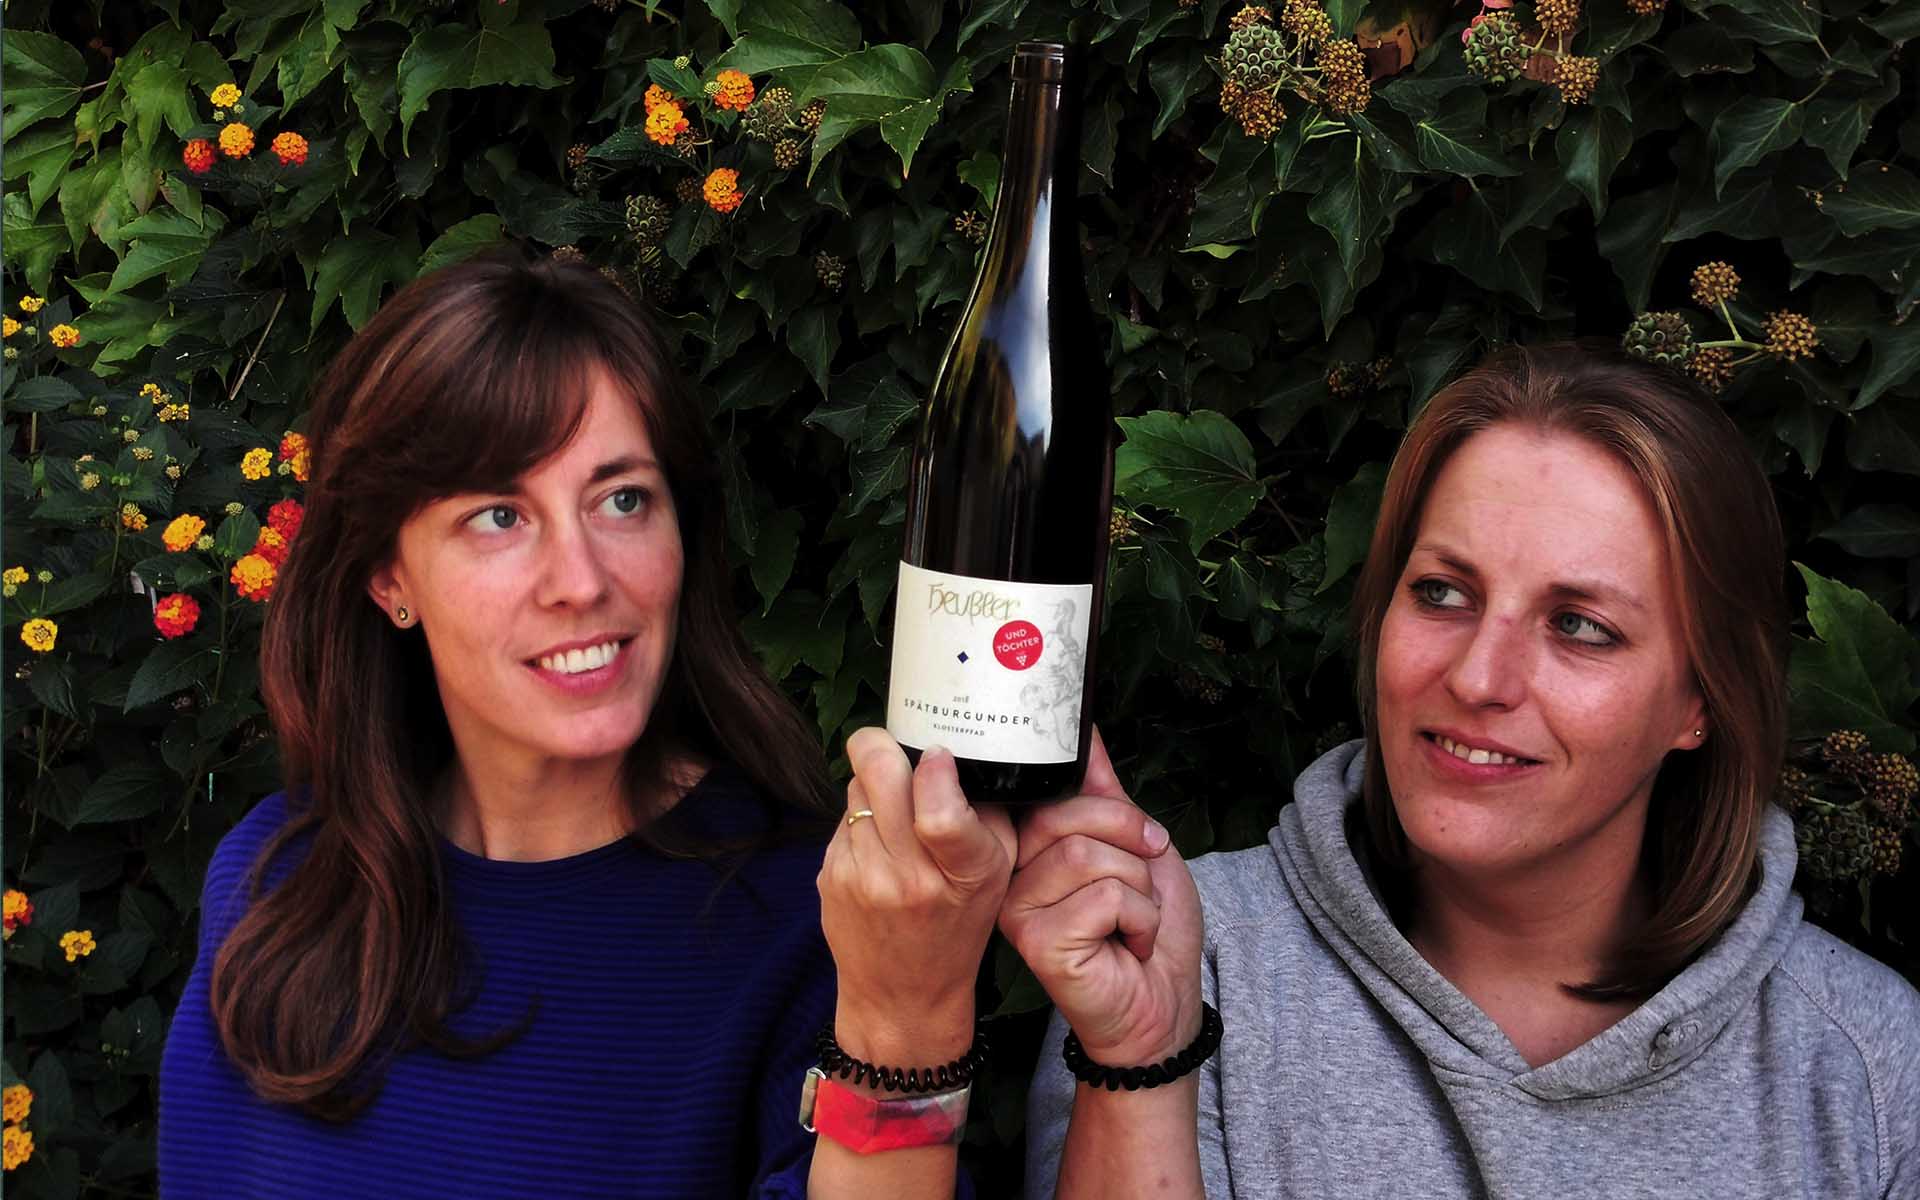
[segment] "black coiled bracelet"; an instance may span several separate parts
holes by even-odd
[[[1160,1086],[1177,1080],[1197,1068],[1219,1048],[1223,1034],[1223,1025],[1219,1012],[1212,1005],[1203,1003],[1203,1025],[1195,1040],[1183,1050],[1159,1063],[1141,1067],[1110,1067],[1093,1062],[1087,1055],[1077,1036],[1069,1030],[1063,1046],[1063,1057],[1075,1079],[1094,1087],[1103,1087],[1110,1091],[1122,1089],[1133,1091]]]
[[[970,1084],[975,1074],[986,1060],[990,1045],[983,1025],[977,1024],[973,1043],[967,1052],[953,1062],[935,1067],[901,1069],[878,1066],[853,1057],[845,1052],[836,1042],[833,1025],[829,1023],[817,1034],[816,1041],[821,1071],[859,1084],[870,1082],[886,1091],[914,1094],[948,1091]]]

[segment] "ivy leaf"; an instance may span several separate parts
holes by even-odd
[[[1723,0],[1716,7],[1732,11],[1716,13],[1713,19],[1733,36],[1765,45],[1818,41],[1821,28],[1821,12],[1797,0]]]
[[[804,521],[797,510],[788,508],[776,511],[760,527],[758,541],[749,566],[753,582],[763,601],[762,616],[770,611],[789,581],[799,546],[799,535]]]
[[[1118,419],[1126,438],[1116,455],[1115,489],[1132,502],[1152,504],[1172,510],[1192,523],[1190,543],[1196,552],[1207,540],[1239,523],[1268,494],[1265,482],[1259,478],[1251,443],[1229,418],[1211,409],[1182,414],[1162,410]]]
[[[1355,140],[1354,159],[1351,170],[1336,169],[1334,178],[1314,194],[1307,207],[1309,218],[1332,236],[1349,283],[1356,279],[1360,265],[1368,250],[1384,231],[1387,213],[1387,200],[1381,175],[1361,141]]]
[[[1903,168],[1886,163],[1861,163],[1845,187],[1836,187],[1824,195],[1820,210],[1836,222],[1845,236],[1852,238],[1882,228],[1909,228],[1920,225],[1920,180]]]
[[[1847,438],[1847,455],[1849,463],[1857,470],[1866,471],[1884,470],[1920,476],[1920,431],[1911,417],[1895,411],[1896,405],[1876,404],[1859,412]]]
[[[399,62],[397,75],[403,150],[409,128],[434,94],[442,90],[478,88],[504,84],[517,84],[545,90],[568,82],[553,73],[554,49],[544,22],[535,17],[516,23],[506,23],[510,15],[495,5],[477,5],[482,24],[477,28],[463,25],[435,25],[418,32]]]
[[[1914,680],[1920,669],[1920,643],[1865,594],[1796,563],[1807,588],[1807,616],[1817,639],[1794,638],[1789,679],[1795,729],[1802,734],[1815,734],[1838,728],[1856,729],[1887,751],[1910,752],[1915,746],[1914,735],[1897,721],[1920,696]]]
[[[1804,111],[1798,103],[1771,97],[1747,95],[1736,100],[1715,119],[1709,139],[1714,164],[1715,196],[1719,195],[1728,181],[1737,171],[1799,140],[1804,124]]]
[[[357,330],[372,318],[383,290],[387,284],[400,284],[412,279],[420,255],[410,231],[403,240],[380,230],[364,229],[332,240],[320,257],[313,275],[314,300],[309,327],[315,331],[337,299],[350,325]]]
[[[803,663],[829,679],[838,672],[844,651],[847,614],[838,606],[826,606],[817,595],[802,590],[785,593],[780,604],[760,616],[749,616],[741,626],[776,682],[784,681],[796,666]]]
[[[862,38],[859,18],[843,5],[812,0],[750,0],[738,10],[739,36],[732,46],[712,64],[715,70],[732,68],[753,75],[773,73],[797,93],[808,86],[816,70],[857,50]]]
[[[1506,177],[1520,174],[1520,169],[1509,162],[1487,135],[1487,102],[1485,92],[1475,89],[1452,92],[1434,113],[1414,116],[1416,151],[1422,163],[1430,169],[1464,176],[1487,175]]]
[[[816,98],[827,99],[827,109],[815,138],[809,177],[831,150],[854,131],[878,124],[883,139],[901,157],[903,175],[909,173],[913,156],[939,114],[942,103],[950,92],[971,90],[966,61],[956,60],[945,79],[937,82],[931,62],[918,49],[900,44],[882,44],[848,55],[820,68],[796,97],[795,104],[804,104]]]
[[[1816,536],[1837,543],[1850,553],[1860,557],[1902,558],[1920,555],[1920,512],[1899,505],[1867,504],[1849,514]]]
[[[1604,218],[1607,206],[1609,180],[1633,144],[1633,132],[1627,117],[1611,108],[1592,107],[1580,109],[1567,120],[1555,139],[1556,150],[1568,181],[1578,187],[1587,198],[1596,220]]]
[[[471,217],[448,228],[431,242],[422,254],[419,264],[419,273],[423,274],[463,260],[500,244],[505,240],[503,222],[498,215],[489,213]]]
[[[1868,335],[1872,350],[1871,364],[1854,397],[1852,407],[1858,409],[1873,404],[1890,388],[1913,378],[1916,370],[1920,370],[1920,324],[1908,321],[1900,325],[1876,324],[1870,328]]]
[[[1326,557],[1324,574],[1313,594],[1323,593],[1365,559],[1384,489],[1386,464],[1374,462],[1363,465],[1350,481],[1336,489],[1331,501],[1326,524]]]

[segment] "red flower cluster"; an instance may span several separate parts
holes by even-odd
[[[290,543],[297,535],[304,519],[304,508],[298,500],[289,498],[275,504],[268,510],[268,527],[276,531]]]
[[[166,639],[174,639],[185,635],[194,629],[200,616],[200,607],[194,598],[184,593],[176,593],[163,598],[154,609],[154,624],[159,631]]]
[[[207,173],[212,167],[216,159],[215,145],[209,140],[204,138],[197,138],[188,142],[182,153],[183,163],[192,174],[199,175]]]

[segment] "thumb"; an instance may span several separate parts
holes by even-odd
[[[1081,794],[1094,795],[1130,801],[1128,794],[1118,778],[1104,744],[1104,740],[1096,724],[1092,731],[1088,763],[1080,790]]]
[[[913,776],[913,824],[915,835],[934,864],[949,880],[971,890],[984,883],[1005,879],[1011,864],[1000,839],[967,801],[959,782],[955,761],[951,751],[937,747],[924,750]]]

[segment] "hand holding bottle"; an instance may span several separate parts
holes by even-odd
[[[1096,730],[1080,796],[1031,810],[1020,825],[1016,869],[1000,915],[1000,929],[1022,955],[1095,1062],[1111,1066],[1148,1065],[1181,1051],[1199,1034],[1202,1018],[1200,971],[1202,923],[1198,897],[1188,869],[1163,829],[1133,804],[1118,780]]]
[[[869,727],[854,733],[846,748],[855,774],[848,788],[848,816],[829,845],[819,879],[823,929],[839,975],[837,1030],[840,1043],[855,1055],[904,1067],[950,1060],[966,1049],[972,1037],[975,979],[1006,890],[1017,845],[1010,820],[1002,809],[970,806],[961,790],[952,754],[935,748],[922,754],[917,769],[884,730]]]

